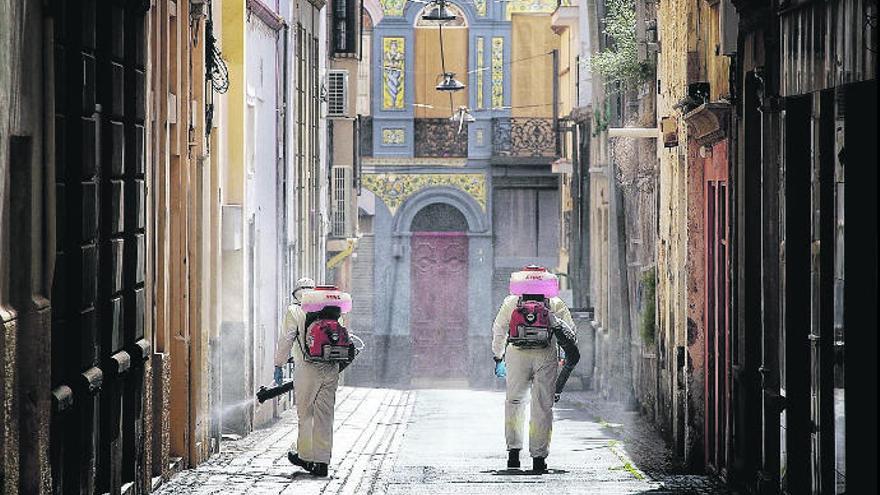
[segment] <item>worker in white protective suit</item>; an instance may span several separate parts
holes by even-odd
[[[523,446],[523,432],[527,392],[531,392],[531,400],[529,434],[529,451],[533,461],[533,472],[544,472],[547,468],[546,462],[551,438],[554,401],[559,399],[556,393],[557,367],[557,349],[558,341],[555,334],[563,328],[572,334],[575,327],[568,308],[558,296],[558,280],[541,267],[528,266],[523,271],[514,273],[511,278],[511,294],[505,298],[494,321],[492,346],[497,376],[506,376],[505,433],[508,454],[508,468],[520,468],[519,454]],[[543,318],[544,326],[549,328],[547,345],[542,347],[521,346],[513,345],[511,335],[511,318],[518,318],[514,313],[520,311],[524,301],[527,305],[530,301],[539,302],[546,309]],[[521,280],[525,277],[541,278],[536,282]],[[540,321],[529,319],[535,326],[540,326]]]
[[[297,282],[293,295],[295,300],[288,308],[284,318],[284,334],[276,347],[275,360],[276,372],[287,362],[292,350],[294,365],[294,394],[298,419],[298,434],[296,444],[292,450],[288,452],[288,460],[293,464],[301,467],[313,475],[320,477],[327,476],[329,463],[331,458],[335,398],[340,371],[338,363],[318,363],[305,361],[299,340],[310,323],[318,317],[317,313],[306,313],[301,304],[303,293],[315,288],[314,280],[303,278]],[[329,307],[322,310],[321,317],[340,317],[339,308]]]

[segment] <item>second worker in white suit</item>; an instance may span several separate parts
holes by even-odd
[[[492,348],[496,365],[496,372],[500,377],[499,368],[506,368],[505,434],[508,453],[508,468],[520,468],[519,454],[523,446],[523,435],[526,401],[530,390],[531,400],[529,434],[529,452],[533,460],[533,471],[545,472],[552,430],[554,396],[556,385],[558,363],[556,331],[562,328],[575,329],[567,305],[558,296],[558,281],[556,276],[537,266],[531,265],[511,275],[510,295],[505,298],[494,321]]]
[[[298,299],[302,304],[292,304],[285,316],[285,333],[276,350],[275,361],[277,367],[288,361],[288,355],[292,350],[294,365],[294,394],[298,419],[298,431],[296,450],[288,453],[289,461],[316,476],[327,476],[332,452],[335,399],[340,372],[354,356],[354,349],[349,343],[347,330],[338,323],[342,313],[351,310],[351,298],[331,286],[317,286],[309,279],[303,279],[303,287],[303,292]]]

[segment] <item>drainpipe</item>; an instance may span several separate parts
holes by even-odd
[[[556,136],[555,147],[555,153],[557,157],[561,155],[561,142],[559,128],[559,120],[558,116],[559,112],[559,57],[557,49],[551,50],[552,58],[552,117],[553,121],[552,124],[554,132]]]

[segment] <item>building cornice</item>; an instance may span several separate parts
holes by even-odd
[[[689,135],[701,146],[709,146],[725,138],[728,132],[728,118],[730,114],[731,104],[722,102],[705,103],[684,115],[684,119],[688,126]]]
[[[286,24],[285,20],[272,9],[260,0],[247,0],[247,8],[250,13],[254,14],[265,24],[274,31],[278,31],[283,28]]]

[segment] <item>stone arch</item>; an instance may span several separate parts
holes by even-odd
[[[468,229],[467,220],[458,208],[449,204],[437,202],[429,204],[417,212],[414,216],[410,230],[413,232],[466,232]]]
[[[470,195],[456,188],[442,186],[428,188],[417,193],[406,200],[394,218],[392,231],[396,234],[405,234],[411,232],[412,223],[417,213],[427,206],[436,203],[443,203],[454,207],[467,219],[468,233],[484,233],[489,229],[485,211]]]
[[[379,0],[363,0],[363,7],[369,16],[373,27],[377,25],[383,20],[384,14],[382,7]]]

